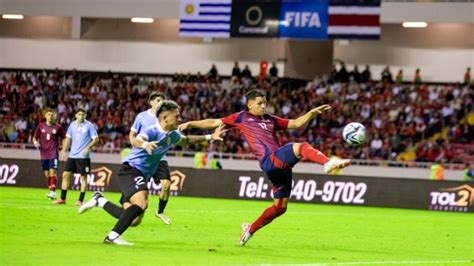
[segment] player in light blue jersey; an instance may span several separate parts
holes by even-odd
[[[126,229],[132,225],[136,226],[141,222],[142,216],[148,205],[148,190],[147,183],[153,176],[156,172],[161,159],[172,146],[177,145],[183,146],[207,140],[215,140],[222,141],[222,136],[226,131],[223,126],[217,128],[212,135],[191,135],[185,136],[176,130],[180,121],[179,106],[173,101],[164,100],[160,104],[156,112],[159,122],[152,126],[146,129],[136,137],[132,143],[133,147],[131,152],[125,158],[119,171],[117,180],[123,195],[124,200],[123,207],[120,207],[107,200],[100,192],[96,192],[91,199],[79,208],[78,212],[82,213],[94,207],[102,207],[110,214],[119,219],[114,227],[104,240],[104,243],[122,245],[134,245],[122,239],[121,236]]]
[[[161,188],[159,196],[159,202],[157,210],[155,212],[155,216],[160,219],[163,223],[167,224],[171,224],[173,222],[171,220],[164,212],[169,199],[170,193],[171,178],[168,163],[166,159],[166,155],[165,154],[161,160],[160,160],[158,169],[153,176],[155,183],[161,182]],[[156,115],[156,111],[158,106],[160,102],[166,99],[164,94],[159,92],[154,92],[149,95],[148,101],[151,107],[151,108],[138,114],[135,119],[130,131],[129,135],[130,143],[134,142],[135,138],[147,128],[154,125],[158,122]]]
[[[71,123],[67,131],[66,136],[63,142],[61,154],[61,160],[66,161],[66,163],[62,177],[61,198],[53,202],[55,204],[65,204],[66,202],[67,190],[70,184],[70,180],[73,173],[81,173],[81,180],[80,195],[76,205],[82,205],[87,187],[87,177],[90,173],[90,149],[99,142],[98,135],[94,125],[90,122],[86,120],[86,111],[83,109],[78,109],[75,114],[76,120]],[[66,153],[71,145],[69,155],[66,159]]]

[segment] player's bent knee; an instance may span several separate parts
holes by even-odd
[[[133,204],[140,206],[139,207],[144,211],[147,209],[148,205],[148,200],[146,199],[142,200],[141,200]]]
[[[283,215],[286,211],[288,209],[285,207],[277,207],[277,216]]]
[[[167,180],[165,181],[161,181],[162,186],[162,190],[168,191],[170,188],[171,182]]]
[[[135,218],[132,222],[131,226],[134,227],[138,226],[142,221],[143,219],[143,214],[141,215],[140,216]]]

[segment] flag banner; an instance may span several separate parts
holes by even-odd
[[[329,0],[329,6],[328,10],[329,16],[329,24],[327,29],[328,37],[334,39],[379,39],[381,34],[380,17],[381,9],[380,0]]]
[[[327,39],[328,15],[328,0],[282,0],[281,9],[279,31],[281,39],[282,38],[320,39]]]
[[[278,0],[257,0],[253,1],[243,0],[232,0],[232,7],[231,37],[269,37],[273,38],[279,36],[280,1]]]
[[[230,32],[232,1],[233,0],[181,0],[179,35],[183,37],[217,38],[230,38]]]
[[[381,0],[182,0],[180,8],[180,20],[179,35],[183,37],[214,38],[245,37],[258,37],[325,40],[330,39],[379,39],[381,34],[380,16],[381,10]]]

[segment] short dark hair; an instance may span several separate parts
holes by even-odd
[[[245,97],[246,97],[247,102],[251,100],[253,100],[257,98],[258,97],[266,97],[266,93],[263,91],[259,89],[253,89],[248,92],[247,92]]]
[[[153,92],[149,95],[148,99],[148,103],[149,102],[155,99],[156,98],[160,97],[161,98],[164,100],[166,99],[166,97],[164,93],[158,92]]]
[[[160,114],[167,111],[178,110],[180,109],[179,105],[175,102],[171,100],[163,100],[158,107],[156,113],[156,117],[159,117]]]
[[[86,110],[82,108],[78,108],[78,110],[77,108],[75,114],[80,113],[78,112],[82,112],[86,114],[87,114]]]

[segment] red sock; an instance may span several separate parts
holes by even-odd
[[[46,183],[49,190],[51,186],[51,177],[47,176],[49,177],[46,177]]]
[[[300,149],[300,154],[301,154],[303,158],[315,163],[323,165],[330,160],[329,159],[329,158],[323,154],[323,153],[318,150],[314,148],[308,143],[307,144],[306,142],[301,144]]]
[[[50,179],[50,189],[51,191],[55,191],[56,190],[56,186],[57,178],[56,176],[51,176]]]
[[[286,208],[273,205],[271,207],[267,208],[257,220],[253,223],[252,224],[249,231],[251,234],[255,233],[255,232],[271,222],[276,218],[283,214],[286,210]]]

